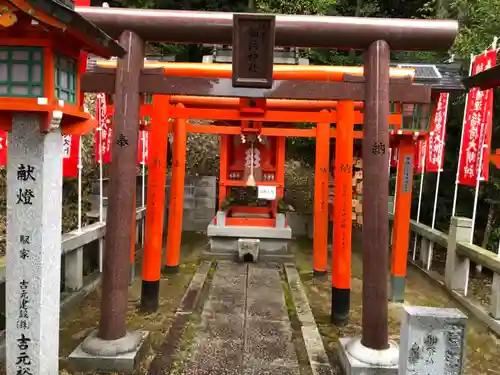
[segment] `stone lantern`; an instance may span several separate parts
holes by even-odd
[[[125,55],[125,50],[110,37],[74,11],[72,3],[65,4],[50,0],[25,1],[21,0],[0,1],[0,127],[10,133],[7,175],[7,213],[6,312],[6,356],[7,374],[55,375],[59,373],[59,325],[61,249],[62,170],[63,134],[85,134],[94,126],[94,122],[83,107],[83,96],[80,90],[80,75],[82,68],[81,52],[86,51],[107,57]]]

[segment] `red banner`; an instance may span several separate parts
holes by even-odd
[[[483,181],[488,181],[489,177],[489,172],[491,149],[492,126],[493,118],[494,98],[494,94],[492,89],[487,90],[487,103],[486,107],[484,111],[484,115],[486,120],[485,124],[486,126],[484,138],[484,145],[482,161],[482,177]],[[492,59],[494,65],[496,65],[496,57],[497,53],[496,50],[494,51],[495,55]]]
[[[102,93],[98,93],[96,100],[96,119],[98,124],[98,128],[95,132],[95,149],[96,161],[98,164],[101,160],[101,151],[102,153],[102,164],[109,163],[111,160],[111,149],[112,133],[111,122],[108,117],[106,99],[106,94]]]
[[[420,174],[424,172],[424,168],[426,157],[428,141],[428,139],[426,138],[416,142],[415,147],[415,174]]]
[[[138,164],[142,164],[144,162],[146,166],[148,163],[148,132],[146,131],[140,131],[139,133],[138,148]]]
[[[8,137],[8,132],[6,131],[0,131],[0,166],[6,167],[7,163],[7,159],[8,147],[7,141]]]
[[[397,167],[398,163],[398,148],[394,147],[393,146],[390,150],[390,166],[393,167]]]
[[[430,130],[428,145],[428,153],[426,159],[426,172],[437,172],[443,169],[447,119],[447,113],[449,101],[449,93],[441,93],[438,100],[434,115],[433,124]]]
[[[79,150],[81,138],[82,137],[74,135],[63,135],[63,177],[78,177]]]
[[[460,151],[460,155],[458,179],[459,184],[476,187],[477,179],[480,172],[480,178],[487,180],[488,176],[488,170],[489,148],[491,140],[491,134],[493,103],[493,89],[481,91],[477,88],[472,88],[469,93],[465,111],[462,139],[462,146]],[[490,68],[496,64],[496,60],[497,54],[496,49],[475,57],[472,67],[472,73],[473,75]],[[480,167],[480,160],[484,161]]]

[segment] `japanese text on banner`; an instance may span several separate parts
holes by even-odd
[[[492,108],[493,100],[493,90],[486,90],[482,91],[477,88],[473,88],[469,93],[468,100],[466,104],[466,111],[462,139],[462,144],[458,175],[458,183],[463,185],[476,186],[478,178],[486,180],[488,177],[488,172],[489,146],[491,135]],[[472,74],[476,74],[482,71],[490,68],[496,64],[496,49],[475,57],[472,67]],[[479,164],[483,160],[481,168]]]
[[[98,93],[96,101],[96,117],[98,125],[98,129],[95,133],[95,148],[96,162],[99,163],[101,156],[102,151],[102,164],[110,163],[111,159],[111,149],[112,133],[111,122],[108,115],[107,102],[106,98],[106,94],[102,93]]]
[[[77,177],[78,175],[79,153],[79,149],[81,138],[80,136],[72,135],[63,135],[63,177]]]
[[[148,131],[140,131],[139,137],[138,148],[138,164],[142,164],[144,162],[145,165],[149,164],[148,163]]]
[[[436,110],[435,108],[433,122],[431,128],[431,132],[429,136],[428,148],[426,164],[426,172],[437,172],[443,168],[446,131],[447,117],[447,112],[449,100],[449,93],[441,93],[438,100]]]
[[[426,155],[426,151],[428,143],[428,139],[426,138],[419,141],[415,144],[415,172],[416,174],[420,174],[424,172],[424,166]]]
[[[396,147],[392,147],[390,150],[390,167],[397,167],[398,165],[398,148]]]

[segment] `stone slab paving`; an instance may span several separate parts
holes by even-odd
[[[201,328],[195,339],[192,361],[187,364],[184,374],[188,375],[265,375],[270,374],[299,375],[299,368],[292,338],[292,330],[287,311],[279,269],[275,264],[241,264],[230,262],[219,262],[212,283],[209,295],[202,312]]]

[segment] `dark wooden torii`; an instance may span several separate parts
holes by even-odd
[[[261,98],[365,100],[362,154],[364,165],[363,211],[364,215],[363,240],[363,328],[361,345],[372,350],[384,351],[390,347],[388,337],[388,253],[389,246],[388,205],[388,174],[380,172],[388,169],[389,131],[389,103],[394,96],[396,87],[391,84],[389,77],[390,50],[445,51],[451,46],[458,32],[457,21],[310,16],[276,15],[275,42],[276,46],[296,46],[365,50],[364,82],[345,82],[333,83],[276,81],[272,89],[258,91]],[[159,80],[159,74],[143,71],[145,41],[159,41],[175,43],[232,44],[233,13],[78,7],[77,12],[119,40],[128,52],[128,57],[118,60],[115,80],[108,81],[105,92],[114,87],[115,95],[114,142],[121,134],[136,131],[139,120],[139,95],[146,79]],[[135,178],[135,165],[126,166],[117,158],[113,158],[110,169],[111,181],[108,203],[108,230],[112,237],[106,239],[105,262],[108,266],[102,280],[103,293],[99,337],[104,340],[115,340],[126,336],[125,322],[128,268],[128,254],[130,246],[133,211],[133,182]],[[196,95],[218,95],[210,89],[223,84],[227,89],[218,96],[256,97],[256,89],[232,88],[231,82],[223,83],[222,79],[213,80],[189,78],[177,78],[177,93],[171,85],[169,90],[155,93],[193,95],[196,83]],[[122,155],[131,152],[130,159],[136,159],[137,147],[129,147],[121,150]],[[170,77],[161,79],[165,87],[174,79]],[[400,92],[399,101],[406,93]],[[316,94],[307,94],[308,89]]]

